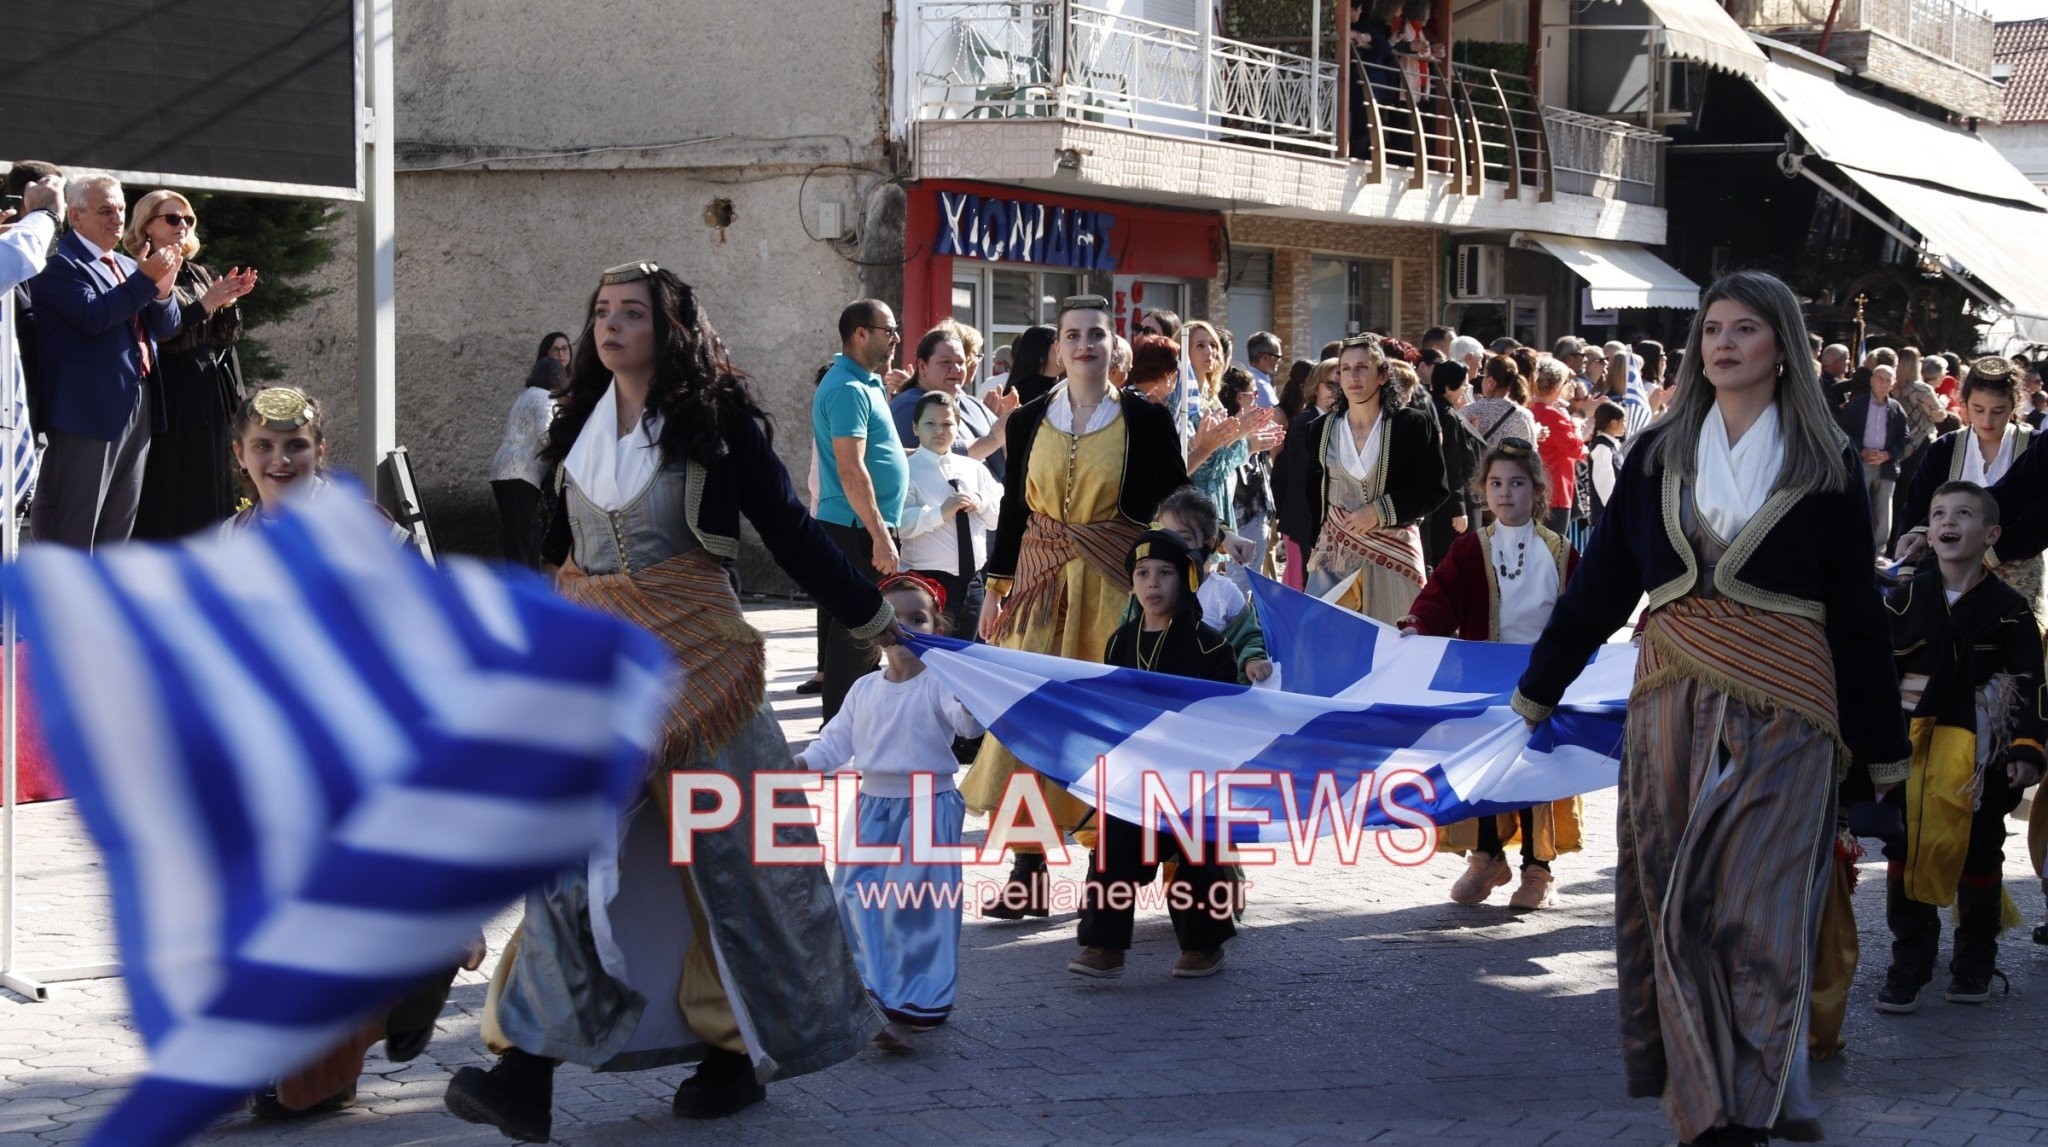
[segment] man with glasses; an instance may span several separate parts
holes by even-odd
[[[1246,344],[1247,364],[1255,386],[1254,399],[1256,406],[1270,408],[1277,406],[1277,397],[1272,379],[1283,358],[1283,345],[1279,337],[1271,332],[1261,331],[1251,335]]]
[[[908,484],[908,462],[891,414],[890,398],[882,373],[890,370],[901,343],[901,332],[891,307],[876,299],[859,299],[843,308],[838,324],[842,350],[818,385],[813,404],[813,437],[820,465],[816,517],[854,565],[877,581],[898,571],[899,557],[894,531]],[[879,665],[879,649],[859,640],[835,620],[825,619],[822,702],[824,719],[832,719],[854,681]]]

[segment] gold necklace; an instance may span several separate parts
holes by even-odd
[[[1144,632],[1141,619],[1137,643],[1137,654],[1138,668],[1145,671],[1153,671],[1163,650],[1164,642],[1172,627],[1173,621],[1169,621],[1168,625],[1159,631],[1157,640],[1154,644],[1152,655],[1149,659],[1144,655]]]

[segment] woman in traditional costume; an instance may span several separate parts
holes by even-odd
[[[446,1102],[456,1115],[535,1143],[549,1138],[553,1068],[565,1058],[599,1070],[631,1070],[697,1060],[672,1101],[679,1117],[720,1118],[763,1098],[767,1081],[819,1070],[857,1054],[883,1026],[850,955],[822,866],[753,864],[751,804],[726,828],[695,835],[693,863],[671,866],[669,802],[672,771],[717,772],[732,778],[748,802],[755,773],[793,768],[789,749],[765,700],[764,639],[745,621],[729,574],[744,515],[781,568],[858,638],[894,641],[892,610],[804,510],[772,448],[766,421],[688,286],[672,273],[645,262],[607,270],[591,300],[562,412],[551,428],[543,458],[563,465],[541,553],[566,597],[637,621],[664,639],[683,669],[662,749],[650,764],[646,798],[626,816],[614,847],[527,899],[525,919],[496,969],[486,1000],[483,1038],[502,1057],[494,1069],[464,1068],[450,1082]],[[783,827],[777,835],[784,844],[816,844],[810,829]]]
[[[1616,935],[1624,1057],[1631,1096],[1657,1096],[1682,1139],[1699,1144],[1765,1144],[1773,1129],[1817,1138],[1804,1037],[1823,882],[1836,838],[1837,785],[1852,766],[1881,775],[1909,756],[1881,600],[1869,554],[1871,516],[1853,449],[1834,426],[1793,291],[1770,274],[1738,271],[1709,288],[1692,327],[1669,413],[1631,449],[1602,523],[1536,647],[1511,703],[1531,723],[1544,721],[1589,658],[1649,595],[1621,768]]]
[[[1338,406],[1288,438],[1290,492],[1282,498],[1282,530],[1307,552],[1305,591],[1391,625],[1408,612],[1426,580],[1419,522],[1447,498],[1444,459],[1429,415],[1406,407],[1394,388],[1378,338],[1368,335],[1346,340],[1339,354],[1338,380],[1344,396]]]
[[[1108,369],[1115,339],[1109,301],[1099,296],[1076,296],[1062,302],[1055,352],[1066,365],[1064,383],[1010,414],[1004,492],[994,546],[987,563],[979,631],[984,639],[1007,648],[1099,662],[1130,596],[1125,558],[1164,495],[1189,483],[1173,418],[1166,408],[1109,386]],[[1035,850],[1018,850],[1008,884],[982,912],[1000,920],[1048,914],[1044,855]],[[969,808],[984,814],[998,808],[1013,777],[1032,772],[990,736],[960,790]],[[1092,810],[1054,783],[1039,778],[1049,808],[1063,831],[1081,827]]]

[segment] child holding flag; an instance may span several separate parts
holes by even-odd
[[[984,728],[912,652],[897,644],[886,648],[884,669],[857,679],[840,710],[796,759],[801,768],[833,772],[856,766],[860,774],[858,802],[841,835],[841,857],[851,845],[900,849],[900,855],[890,862],[839,861],[834,883],[847,941],[866,986],[889,1022],[874,1044],[888,1052],[910,1053],[909,1031],[934,1028],[948,1018],[956,993],[961,912],[958,898],[946,899],[946,889],[960,881],[958,864],[935,860],[928,851],[960,847],[966,807],[954,780],[953,738],[979,736]],[[946,629],[944,588],[917,573],[900,573],[882,581],[881,591],[903,630],[931,635]],[[931,776],[930,808],[921,815],[913,811],[918,775]],[[920,819],[931,827],[918,833]]]
[[[1157,852],[1149,862],[1144,854],[1147,833],[1157,833],[1157,826],[1144,826],[1098,811],[1101,830],[1090,864],[1077,932],[1083,953],[1067,965],[1070,973],[1099,978],[1121,977],[1133,931],[1136,889],[1151,884],[1160,858],[1180,859],[1168,887],[1169,909],[1182,954],[1171,971],[1175,978],[1198,978],[1216,974],[1224,960],[1223,944],[1236,933],[1232,914],[1234,896],[1229,869],[1205,855],[1198,863],[1177,856],[1177,843],[1170,835],[1156,841]],[[1220,633],[1202,622],[1199,570],[1187,545],[1176,534],[1154,529],[1139,536],[1127,557],[1132,593],[1141,610],[1139,617],[1120,626],[1109,640],[1104,657],[1105,664],[1234,684],[1239,680],[1236,657]]]
[[[1478,470],[1480,491],[1495,522],[1457,537],[1409,612],[1399,623],[1403,633],[1474,640],[1530,643],[1540,636],[1565,585],[1578,566],[1579,554],[1563,537],[1541,523],[1547,511],[1549,485],[1544,464],[1537,450],[1524,439],[1508,436],[1484,453]],[[1550,863],[1560,854],[1581,849],[1581,798],[1572,797],[1508,814],[1476,818],[1442,828],[1438,849],[1466,854],[1469,868],[1454,884],[1449,897],[1457,904],[1477,905],[1512,878],[1504,845],[1520,836],[1523,880],[1509,900],[1510,908],[1537,909],[1555,906]]]

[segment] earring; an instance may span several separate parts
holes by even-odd
[[[1776,372],[1779,377],[1783,377],[1787,372],[1788,363],[1782,360],[1776,364]]]

